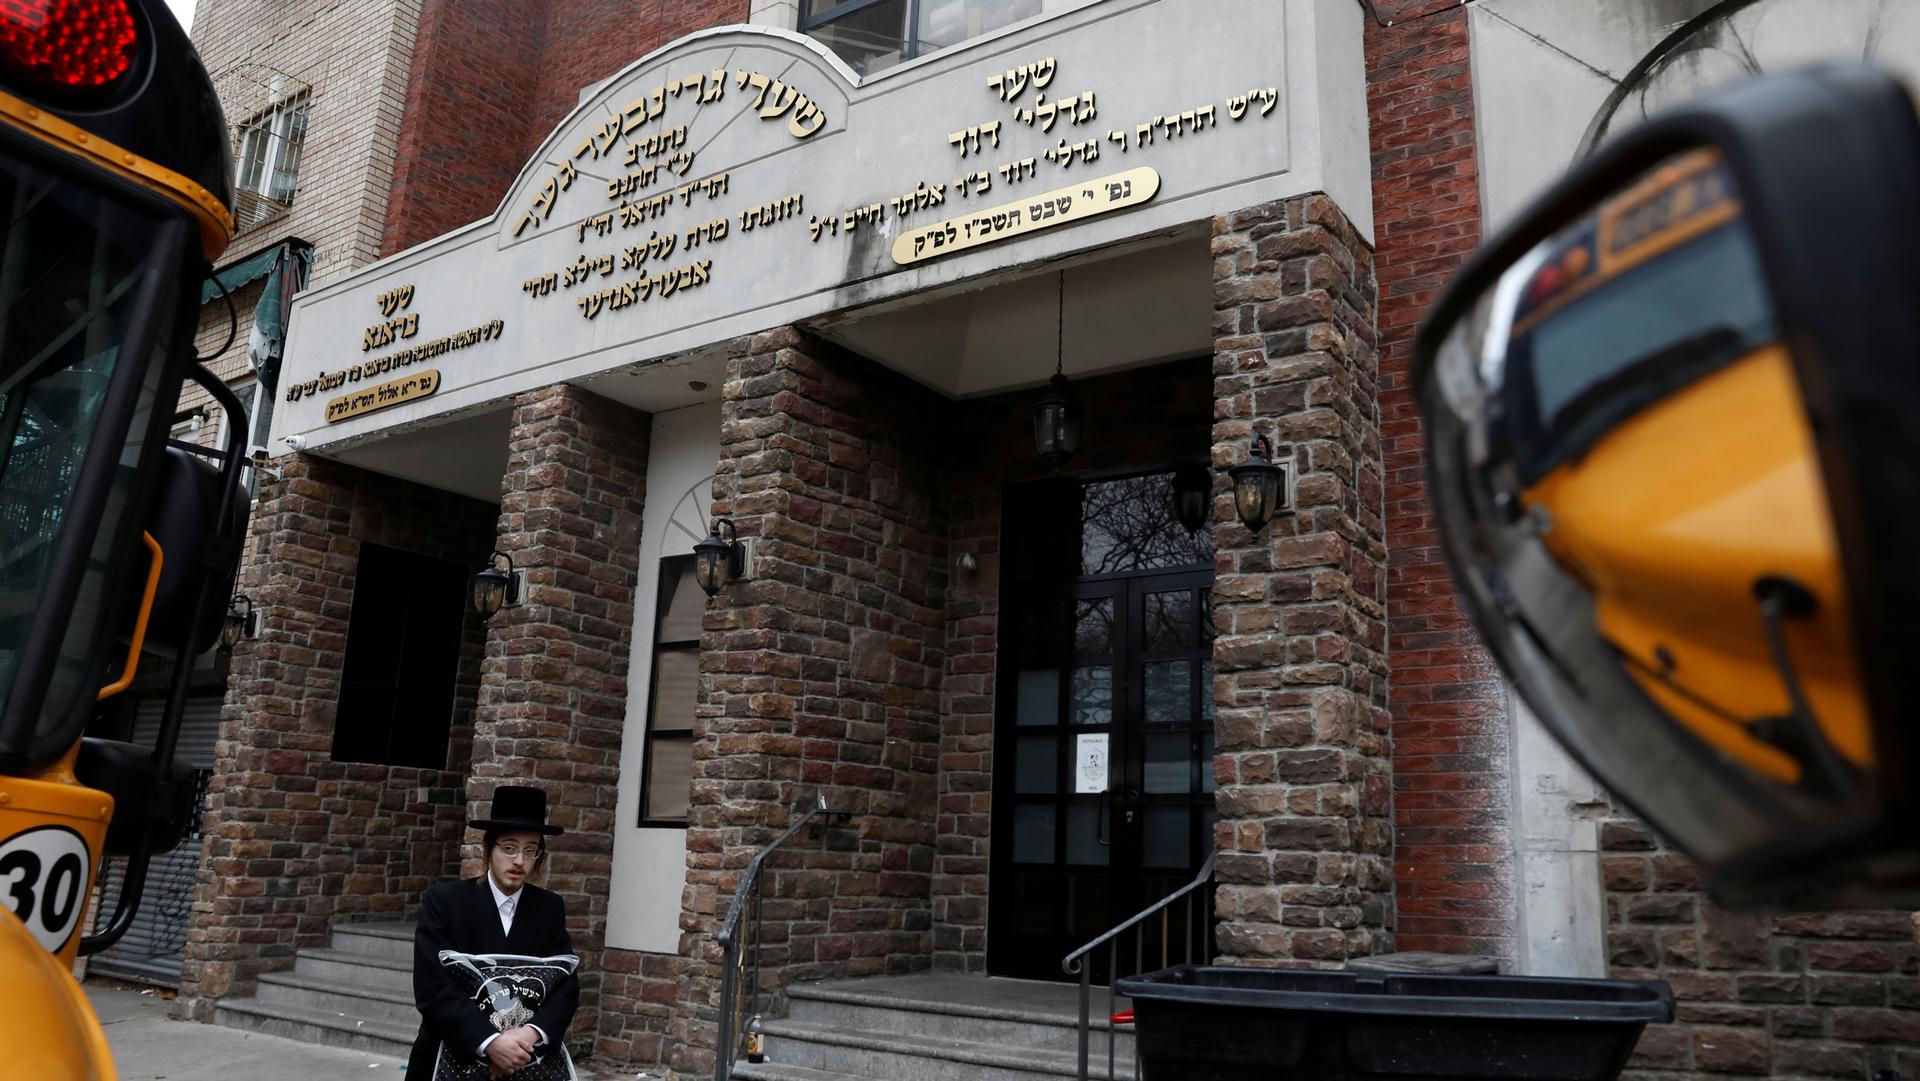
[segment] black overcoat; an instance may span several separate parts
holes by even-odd
[[[558,895],[530,884],[522,887],[510,935],[504,933],[485,873],[474,878],[438,883],[425,892],[415,938],[413,982],[416,1004],[424,1019],[409,1060],[407,1075],[410,1081],[430,1081],[441,1041],[469,1055],[495,1030],[437,958],[443,948],[472,954],[512,954],[543,957],[573,953],[566,926],[564,902]],[[547,1035],[550,1048],[562,1045],[579,997],[578,975],[569,977],[550,990],[531,1022]]]

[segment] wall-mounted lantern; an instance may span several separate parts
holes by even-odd
[[[497,550],[491,553],[487,565],[473,575],[470,581],[470,598],[472,610],[484,619],[489,618],[506,606],[517,603],[519,591],[519,578],[510,555]]]
[[[1230,468],[1229,473],[1233,483],[1235,507],[1240,520],[1250,530],[1257,533],[1280,511],[1289,509],[1288,472],[1285,466],[1274,461],[1273,445],[1266,435],[1257,435],[1253,441],[1248,459]]]
[[[1083,410],[1077,395],[1063,373],[1064,271],[1059,278],[1056,330],[1056,371],[1049,383],[1049,388],[1033,406],[1033,422],[1036,451],[1050,469],[1058,470],[1076,451],[1081,437]]]
[[[717,517],[711,525],[709,536],[694,545],[696,580],[708,597],[713,597],[733,582],[746,576],[746,548],[737,538],[731,520]]]
[[[253,637],[256,633],[257,619],[250,598],[242,594],[236,594],[230,600],[230,606],[223,619],[219,643],[222,650],[231,651],[244,639]]]

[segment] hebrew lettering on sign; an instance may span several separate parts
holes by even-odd
[[[909,231],[897,238],[891,250],[895,264],[905,265],[1093,217],[1146,202],[1158,192],[1161,177],[1153,168],[1139,168],[1053,191],[1028,200],[996,207]]]
[[[736,73],[738,89],[755,88],[756,94],[750,107],[756,110],[761,119],[776,119],[791,114],[788,126],[789,132],[796,138],[805,139],[824,127],[825,117],[816,103],[799,91],[761,73],[738,69]]]
[[[441,377],[437,369],[419,372],[361,391],[356,392],[330,400],[325,407],[325,418],[329,423],[341,421],[350,417],[424,398],[434,394],[441,386]]]
[[[583,318],[592,320],[604,311],[616,311],[646,302],[655,297],[664,299],[677,292],[703,285],[711,280],[711,259],[702,259],[697,262],[637,279],[581,296],[575,301]]]
[[[391,317],[397,312],[406,308],[410,305],[414,295],[414,287],[410,284],[379,294],[376,298],[376,302],[383,316]]]
[[[321,371],[311,380],[288,383],[285,388],[285,400],[290,403],[352,383],[443,355],[449,352],[499,338],[504,333],[504,321],[496,319],[487,323],[423,344],[403,349],[331,372]]]
[[[363,331],[362,352],[392,345],[396,340],[414,337],[418,330],[419,313],[414,312],[367,328]]]
[[[704,243],[718,242],[726,237],[728,232],[728,219],[724,217],[687,229],[682,247],[689,250]]]
[[[988,123],[950,133],[948,139],[949,143],[958,147],[962,158],[982,152],[984,139],[991,138],[991,145],[997,149],[1000,145],[1000,121],[993,121]]]
[[[803,209],[803,195],[794,194],[739,213],[740,230],[744,232],[750,231],[756,227],[770,225],[801,213]]]
[[[1050,85],[1056,73],[1057,67],[1055,58],[1050,57],[991,76],[987,80],[987,87],[995,92],[1001,100],[1010,102],[1018,98],[1029,85],[1037,92]]]

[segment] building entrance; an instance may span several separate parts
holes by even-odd
[[[1060,980],[1064,955],[1191,879],[1211,848],[1214,805],[1210,595],[1214,573],[1211,523],[1189,531],[1175,518],[1173,470],[1042,482],[1008,489],[1003,554],[1001,647],[996,717],[992,861],[989,885],[988,970],[997,975]],[[1142,949],[1157,958],[1164,942],[1174,956],[1184,956],[1184,936],[1211,930],[1185,927],[1183,910],[1150,928]]]

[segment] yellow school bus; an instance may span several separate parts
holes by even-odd
[[[211,83],[166,6],[135,0],[11,0],[0,6],[0,196],[8,221],[0,249],[0,1008],[18,1036],[7,1068],[14,1077],[113,1077],[104,1039],[71,972],[76,956],[110,945],[130,924],[148,858],[180,841],[192,804],[191,777],[172,762],[190,661],[218,635],[239,543],[242,424],[212,463],[167,438],[184,381],[194,378],[235,416],[239,402],[201,367],[193,351],[202,282],[233,234],[227,131]],[[95,712],[130,686],[143,658],[180,661],[156,748],[82,739]],[[99,935],[82,927],[99,868],[110,855],[127,857],[120,907]]]
[[[1702,149],[1672,160],[1606,203],[1562,239],[1542,251],[1517,300],[1508,352],[1508,420],[1525,506],[1553,525],[1544,544],[1592,590],[1601,632],[1644,692],[1711,745],[1767,776],[1792,784],[1822,784],[1824,764],[1800,741],[1813,738],[1752,723],[1792,712],[1753,594],[1757,580],[1791,581],[1806,592],[1807,617],[1784,629],[1822,745],[1841,761],[1865,765],[1871,752],[1852,656],[1848,614],[1821,476],[1788,357],[1762,283],[1732,178],[1716,150]]]

